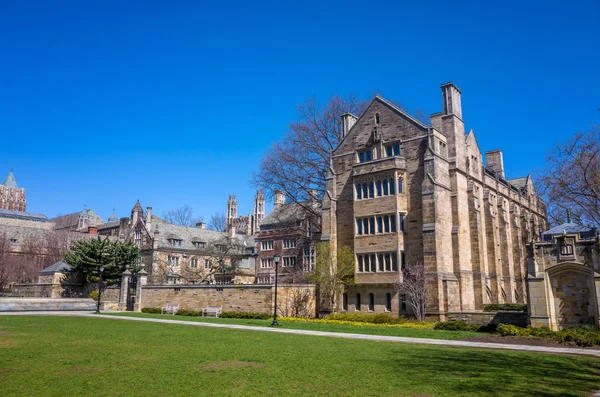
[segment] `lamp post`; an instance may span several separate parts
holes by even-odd
[[[273,321],[271,325],[272,326],[279,326],[278,322],[277,321],[277,297],[278,275],[278,266],[280,259],[280,255],[276,253],[273,257],[273,259],[275,266],[275,289],[274,308]]]
[[[100,312],[101,292],[101,286],[103,278],[104,266],[100,266],[99,268],[100,278],[98,286],[98,293],[97,308],[96,313],[99,314]]]

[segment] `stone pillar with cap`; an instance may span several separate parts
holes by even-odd
[[[127,303],[128,291],[132,274],[128,269],[122,275],[122,279],[120,289],[119,302],[118,307],[120,311],[127,311]]]
[[[134,312],[141,312],[142,307],[142,287],[147,284],[147,279],[148,273],[143,269],[137,272],[136,295],[134,307]]]

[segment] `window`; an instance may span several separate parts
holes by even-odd
[[[179,266],[179,262],[180,258],[177,256],[168,256],[168,265],[173,267],[177,267]]]
[[[403,194],[404,190],[403,188],[404,182],[403,184],[403,179],[404,178],[400,177],[398,179],[398,194]]]
[[[358,254],[356,255],[357,262],[357,273],[370,272],[388,272],[397,271],[397,252],[382,252],[380,253]]]
[[[365,218],[357,218],[356,220],[357,232],[356,230],[357,235],[373,235],[376,233],[375,224],[375,217],[369,217]]]
[[[348,295],[347,293],[343,293],[342,298],[342,310],[344,311],[348,311]]]
[[[182,240],[180,239],[171,239],[171,245],[174,247],[181,247]],[[141,237],[141,231],[140,233],[140,239]]]
[[[272,268],[273,266],[273,258],[261,258],[261,268]]]
[[[371,272],[376,272],[376,254],[371,254],[370,257],[370,262]]]
[[[372,151],[370,150],[365,150],[367,151],[362,151],[358,152],[359,163],[367,162],[372,160]]]
[[[358,272],[363,272],[363,255],[357,255]]]
[[[391,312],[392,308],[392,294],[390,293],[386,293],[385,309],[386,311]]]
[[[379,113],[376,113],[375,116],[375,121],[377,125],[378,123],[379,125],[380,121]]]
[[[378,196],[382,196],[382,185],[381,181],[377,181],[376,184],[377,197]]]
[[[17,238],[11,238],[10,241],[11,244],[13,245],[17,244]]]
[[[401,213],[399,214],[400,232],[405,232],[405,224],[404,226],[405,217],[406,215]]]
[[[296,257],[283,257],[283,267],[294,267],[296,264]]]
[[[383,196],[387,196],[389,195],[388,184],[388,179],[384,180],[382,184],[383,188]]]
[[[309,272],[314,270],[314,266],[316,261],[315,248],[316,247],[312,246],[304,249],[303,263],[304,267],[304,271]]]
[[[196,248],[204,248],[206,244],[205,242],[199,242],[195,241],[197,242],[192,242],[193,246]]]
[[[142,245],[142,231],[140,230],[135,230],[135,245],[139,247],[143,246]]]
[[[296,239],[292,238],[288,239],[284,239],[283,242],[283,248],[296,248]]]
[[[356,311],[360,311],[361,309],[361,297],[360,293],[357,293],[356,296],[355,309]]]
[[[386,146],[385,149],[387,157],[401,156],[400,155],[400,145],[399,143],[395,143]]]
[[[196,258],[192,258],[194,259],[191,259],[191,267],[196,268],[198,268],[199,262],[200,261]]]
[[[374,295],[373,293],[369,293],[369,308],[368,310],[372,312],[373,310],[374,312],[375,300]]]
[[[205,259],[204,264],[204,268],[207,269],[212,269],[212,261],[209,259]]]
[[[367,197],[371,198],[374,198],[374,182],[370,182],[369,187],[369,196]]]
[[[406,266],[406,255],[404,251],[401,251],[400,255],[401,261],[401,269],[404,270]]]
[[[573,254],[573,245],[569,244],[565,244],[560,247],[561,255],[566,256],[572,256]]]
[[[355,184],[356,194],[356,198],[357,200],[361,200],[362,198],[362,186],[359,184]]]
[[[269,241],[262,241],[261,244],[261,249],[264,250],[273,250],[274,244],[275,243],[271,240]]]

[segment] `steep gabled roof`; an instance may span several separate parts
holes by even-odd
[[[527,177],[521,177],[507,180],[511,183],[511,184],[520,189],[525,187],[527,184],[529,177],[530,176],[525,176]]]
[[[265,217],[261,223],[261,228],[266,228],[270,226],[278,226],[285,227],[294,226],[308,217],[312,213],[320,213],[320,202],[316,202],[312,207],[312,211],[310,211],[305,207],[310,204],[307,201],[302,203],[295,203],[285,204],[272,209],[270,213]]]
[[[12,188],[18,188],[15,177],[11,169],[8,175],[4,181],[3,184],[5,187]]]
[[[551,240],[553,236],[565,234],[579,234],[581,238],[595,238],[597,235],[597,229],[592,227],[586,226],[571,222],[567,222],[557,226],[549,230],[542,233],[542,237],[546,240]]]
[[[63,273],[68,271],[72,268],[67,263],[61,260],[54,264],[44,269],[39,272],[40,275],[58,273]]]

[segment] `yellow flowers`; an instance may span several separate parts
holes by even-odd
[[[383,327],[400,328],[423,329],[433,329],[436,323],[430,322],[407,322],[399,324],[378,324],[372,323],[351,321],[323,319],[300,318],[290,317],[282,317],[279,321],[297,322],[314,323],[331,324],[350,325],[368,327]]]

